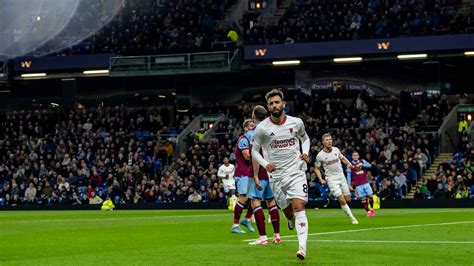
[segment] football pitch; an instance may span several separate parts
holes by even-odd
[[[0,211],[0,265],[279,265],[284,264],[335,265],[474,265],[474,209],[386,209],[378,210],[375,217],[367,218],[362,209],[355,209],[354,213],[359,220],[360,225],[352,225],[340,209],[308,209],[309,231],[307,257],[303,262],[294,257],[297,250],[297,239],[294,231],[289,231],[286,226],[286,219],[282,216],[281,245],[249,246],[248,241],[258,237],[257,233],[231,234],[232,212],[225,210],[194,210],[116,211],[112,212],[90,211]],[[267,234],[273,236],[271,224],[267,224]]]

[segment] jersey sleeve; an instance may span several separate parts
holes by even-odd
[[[339,159],[341,159],[341,161],[344,157],[341,151],[339,151],[341,150],[337,148],[337,152],[339,153],[339,157],[338,155]]]
[[[317,157],[316,155],[315,165],[316,167],[321,168],[322,165],[319,154]]]
[[[363,158],[362,163],[362,167],[366,168],[370,168],[371,166],[371,164],[365,160]]]
[[[303,122],[300,118],[299,120],[298,135],[298,137],[305,137],[303,136],[307,133],[305,131],[305,127]]]
[[[248,138],[241,138],[238,143],[238,148],[241,150],[249,149],[250,147],[250,145],[247,139]]]
[[[257,126],[253,135],[252,140],[252,145],[256,150],[260,150],[260,149],[262,145],[264,140],[263,136],[263,132],[262,127]]]

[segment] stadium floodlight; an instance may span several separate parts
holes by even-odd
[[[422,59],[427,58],[428,55],[426,54],[406,54],[404,55],[398,55],[397,58],[401,60],[412,59]]]
[[[274,61],[271,63],[275,66],[285,66],[296,65],[300,65],[301,63],[301,61],[299,60],[289,60],[285,61]]]
[[[332,60],[336,63],[342,63],[357,62],[361,62],[363,60],[362,57],[347,57],[345,58],[335,58]]]
[[[21,74],[21,77],[24,78],[32,78],[45,77],[48,75],[45,73],[30,73],[26,74]]]
[[[86,75],[94,75],[105,74],[109,74],[109,70],[107,69],[104,69],[100,70],[89,70],[83,71],[83,74]]]
[[[467,56],[474,56],[474,51],[468,51],[464,52],[464,55]]]
[[[159,98],[166,98],[166,96],[164,95],[158,95]]]

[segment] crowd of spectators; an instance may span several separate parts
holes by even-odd
[[[356,1],[300,0],[292,2],[280,19],[278,25],[265,27],[253,17],[244,19],[242,23],[245,29],[244,36],[246,44],[273,44],[303,42],[314,42],[348,40],[368,39],[373,38],[388,38],[412,36],[452,34],[466,34],[466,28],[474,26],[472,15],[464,16],[463,12],[458,12],[455,6],[460,4],[459,1],[443,1],[439,0],[431,1],[420,0],[416,1],[371,0],[365,1],[360,0]]]
[[[314,159],[322,145],[320,136],[325,132],[331,132],[333,136],[333,145],[339,147],[344,155],[351,160],[352,151],[358,151],[362,158],[368,161],[372,166],[367,171],[372,189],[383,199],[392,199],[405,197],[430,164],[437,152],[437,135],[419,132],[410,125],[410,120],[400,114],[404,112],[410,112],[416,115],[417,109],[404,110],[405,106],[401,104],[401,99],[394,96],[380,97],[375,105],[375,99],[364,94],[360,94],[352,103],[346,104],[340,99],[321,99],[316,95],[310,100],[305,99],[295,106],[301,106],[302,112],[300,116],[305,123],[307,132],[311,137],[311,155]],[[327,197],[328,189],[318,183],[314,173],[310,171],[307,176],[310,181],[310,197],[319,198]]]
[[[71,55],[80,54],[113,53],[121,55],[146,55],[153,54],[194,52],[211,50],[213,42],[228,41],[227,34],[229,30],[228,26],[219,22],[223,20],[227,9],[235,4],[236,0],[181,0],[177,1],[159,0],[150,1],[138,0],[126,0],[117,15],[103,28],[79,44],[63,50],[58,54]]]
[[[109,4],[103,1],[93,2],[94,8],[87,8],[72,18],[71,30],[67,30],[58,38],[54,38],[45,44],[42,50],[47,50],[51,47],[68,47],[57,54],[66,55],[104,53],[115,53],[121,55],[139,55],[209,51],[213,49],[213,43],[217,43],[230,41],[228,34],[234,28],[225,19],[226,12],[235,4],[237,0],[181,0],[177,1],[159,0],[148,1],[140,0],[126,0],[119,4]],[[264,26],[259,20],[258,13],[245,14],[242,20],[244,44],[268,44],[366,39],[371,38],[384,38],[465,33],[467,28],[474,27],[472,16],[466,16],[456,8],[457,2],[436,1],[397,1],[385,0],[355,1],[299,0],[291,4],[275,26]],[[100,19],[101,23],[108,22],[105,27],[94,33],[90,37],[78,44],[70,46],[75,38],[66,32],[77,35],[92,31],[95,25],[88,27],[87,23],[91,17]],[[117,15],[112,19],[105,9],[119,10]],[[79,25],[85,25],[82,31],[78,33]]]
[[[403,198],[413,189],[420,189],[415,186],[420,179],[424,183],[423,175],[430,166],[438,152],[438,137],[436,132],[418,132],[417,128],[424,126],[433,126],[437,129],[454,104],[448,102],[446,95],[439,95],[427,109],[425,103],[419,101],[403,90],[399,98],[392,96],[379,98],[376,105],[371,97],[361,95],[348,107],[339,100],[321,100],[315,99],[297,104],[302,110],[302,117],[306,122],[307,131],[310,136],[318,136],[320,132],[334,132],[334,145],[338,146],[349,160],[353,150],[358,151],[364,159],[371,163],[372,167],[368,171],[369,181],[373,191],[382,199],[394,199]],[[456,180],[455,184],[447,182],[453,191],[445,197],[460,198],[469,197],[472,186],[472,174],[460,165],[470,165],[470,149],[467,145],[467,155],[457,152],[457,158],[464,155],[467,159],[461,162],[459,158],[452,161],[456,167],[447,172],[439,172],[436,177],[443,189],[446,189],[446,176],[450,180]],[[310,183],[310,195],[316,198],[323,199],[328,197],[329,189],[319,184],[314,174],[310,172],[308,179]],[[312,139],[311,151],[313,158],[317,153],[322,142],[318,137]],[[424,198],[434,198],[434,191],[423,195]],[[415,196],[419,198],[419,194],[415,190]],[[428,111],[430,118],[425,118]],[[425,120],[420,123],[420,116]]]
[[[175,119],[168,107],[154,108],[127,108],[123,106],[116,107],[101,107],[63,112],[59,110],[34,110],[0,113],[0,204],[13,204],[28,203],[51,204],[58,203],[65,204],[100,203],[107,193],[125,199],[133,191],[133,196],[148,187],[150,180],[159,180],[164,166],[168,164],[174,150],[175,138],[185,125],[174,126],[173,119],[186,120],[178,115]],[[133,190],[128,191],[129,184]]]
[[[217,172],[225,158],[235,160],[234,143],[242,131],[241,122],[250,116],[254,103],[241,103],[233,105],[192,108],[189,114],[174,113],[171,107],[152,108],[102,107],[63,112],[47,110],[19,111],[0,113],[0,205],[33,204],[100,204],[108,194],[115,204],[130,204],[176,202],[227,202],[227,196]],[[382,199],[403,198],[421,178],[437,153],[437,138],[436,134],[417,132],[408,119],[401,116],[401,112],[420,113],[418,109],[402,110],[401,97],[387,96],[376,99],[361,92],[357,99],[321,98],[316,93],[311,97],[295,96],[287,108],[288,113],[302,118],[311,141],[311,158],[315,157],[321,146],[321,134],[328,132],[333,133],[334,144],[349,158],[354,149],[372,165],[368,172],[370,183],[375,193]],[[223,113],[227,119],[215,126],[213,138],[203,139],[201,130],[190,134],[186,142],[187,150],[182,153],[175,152],[176,137],[195,115],[201,113]],[[472,184],[472,158],[462,161],[456,161],[435,178],[444,188],[448,186],[465,194]],[[328,197],[328,188],[317,181],[310,165],[307,175],[309,183],[309,198],[314,199],[324,199]],[[422,197],[435,197],[435,191]]]
[[[457,198],[455,199],[474,197],[474,181],[473,177],[474,171],[474,148],[470,148],[466,153],[458,152],[452,161],[444,159],[437,169],[436,173],[428,177],[422,177],[420,186],[416,186],[415,199],[434,198]]]

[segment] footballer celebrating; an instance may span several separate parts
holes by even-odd
[[[267,106],[271,116],[262,121],[256,129],[253,141],[252,152],[252,156],[260,165],[266,169],[269,174],[269,178],[270,186],[278,204],[283,211],[288,221],[288,226],[290,230],[296,228],[298,240],[299,248],[295,256],[302,260],[306,257],[306,246],[308,234],[308,222],[305,211],[305,206],[308,200],[308,187],[305,173],[306,167],[306,163],[310,160],[308,155],[310,146],[310,140],[305,131],[304,125],[301,119],[287,115],[284,111],[285,105],[283,92],[274,89],[266,94]],[[300,142],[301,140],[302,154],[300,151]],[[262,149],[263,156],[259,153]]]

